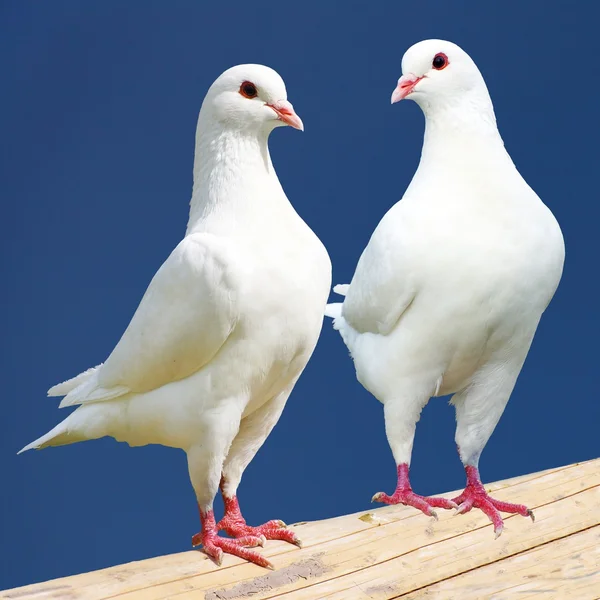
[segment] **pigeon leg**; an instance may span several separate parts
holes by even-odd
[[[505,502],[496,500],[489,496],[482,483],[480,477],[479,472],[477,467],[467,465],[465,469],[467,476],[467,485],[462,494],[452,500],[458,505],[457,514],[464,514],[468,512],[473,508],[477,508],[483,511],[493,524],[496,538],[499,537],[503,529],[503,520],[499,512],[514,513],[529,517],[534,521],[535,519],[533,511],[524,505]]]
[[[442,498],[422,496],[414,493],[412,490],[409,479],[409,465],[405,463],[397,466],[398,480],[395,492],[390,496],[382,492],[377,493],[373,496],[372,501],[388,504],[402,504],[416,508],[420,510],[425,514],[437,518],[434,508],[439,508],[448,509],[457,508],[457,504],[450,500]]]
[[[223,553],[228,553],[267,568],[272,568],[269,561],[251,548],[264,545],[265,537],[248,535],[235,540],[219,537],[213,510],[213,500],[219,486],[220,474],[226,453],[239,429],[241,415],[235,403],[228,405],[224,402],[222,411],[206,412],[204,420],[197,429],[198,439],[203,442],[187,450],[189,475],[196,495],[200,515],[201,531],[192,537],[192,546],[203,545],[203,551],[219,565],[221,564]]]
[[[283,540],[301,547],[301,543],[294,532],[285,528],[283,521],[273,520],[256,527],[249,526],[242,515],[237,497],[237,491],[243,472],[264,442],[279,418],[295,382],[295,380],[287,389],[241,420],[239,430],[233,441],[223,465],[221,481],[221,488],[225,509],[224,518],[218,523],[218,528],[234,538],[249,536],[263,536],[268,540]]]
[[[523,363],[534,332],[524,332],[524,336],[530,336],[522,346],[524,350],[507,360],[504,354],[496,361],[491,361],[485,365],[476,376],[476,381],[485,381],[485,385],[473,385],[454,395],[452,402],[455,406],[457,423],[456,440],[459,454],[467,475],[467,484],[464,492],[453,500],[458,504],[457,514],[464,514],[475,508],[482,510],[493,524],[496,538],[503,532],[503,522],[500,512],[515,513],[535,519],[533,513],[527,506],[498,501],[490,497],[482,484],[478,468],[479,459],[505,408]]]
[[[441,498],[426,497],[415,494],[412,490],[409,479],[409,468],[416,425],[422,409],[426,404],[436,388],[436,380],[423,383],[420,392],[417,388],[410,394],[390,398],[384,402],[385,425],[387,438],[397,465],[397,486],[395,492],[390,496],[381,491],[373,496],[372,501],[390,504],[403,504],[417,508],[427,515],[437,517],[434,508],[456,508],[455,504],[449,500]]]

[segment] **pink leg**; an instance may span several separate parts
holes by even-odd
[[[462,494],[452,500],[458,505],[457,514],[469,512],[473,508],[481,509],[488,517],[493,524],[496,537],[497,539],[503,531],[503,520],[499,511],[510,513],[517,513],[523,516],[529,516],[533,521],[535,520],[533,512],[524,505],[515,504],[499,501],[490,497],[486,491],[481,481],[478,469],[474,466],[466,465],[465,469],[467,477],[467,484],[465,489]]]
[[[235,539],[222,538],[218,536],[218,530],[212,509],[204,513],[200,508],[200,515],[202,531],[196,534],[192,538],[192,546],[203,545],[203,551],[209,556],[219,565],[221,565],[223,552],[234,555],[263,567],[269,568],[273,568],[270,562],[256,551],[248,549],[251,547],[262,546],[265,538],[249,535]]]
[[[377,493],[373,496],[372,501],[388,504],[402,504],[420,509],[424,514],[438,518],[433,508],[451,509],[458,507],[453,501],[442,498],[432,497],[426,497],[415,494],[412,490],[409,479],[409,466],[405,462],[397,466],[398,483],[394,494],[390,496],[382,492]]]
[[[285,522],[278,520],[273,520],[259,526],[254,527],[247,525],[245,520],[241,513],[237,496],[228,497],[223,493],[223,498],[225,509],[225,513],[222,519],[217,526],[219,530],[225,531],[228,535],[237,539],[242,539],[248,536],[263,536],[268,540],[283,540],[301,547],[301,543],[294,532],[285,528]]]

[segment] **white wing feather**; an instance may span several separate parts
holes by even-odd
[[[79,386],[91,377],[103,364],[100,364],[81,373],[75,377],[55,385],[48,390],[47,395],[51,397],[56,396],[64,396]]]
[[[113,399],[128,393],[143,393],[189,376],[203,367],[217,354],[236,325],[238,316],[238,293],[241,282],[240,270],[232,250],[223,239],[210,234],[200,233],[188,236],[178,245],[153,278],[139,306],[123,336],[105,363],[86,377],[79,376],[72,381],[78,384],[61,402],[61,407]]]
[[[415,261],[415,246],[412,242],[410,230],[400,209],[401,202],[390,209],[378,225],[359,260],[352,282],[344,291],[346,296],[343,305],[342,314],[347,323],[358,333],[368,332],[383,335],[389,334],[394,328],[402,315],[408,308],[414,299],[417,292]]]

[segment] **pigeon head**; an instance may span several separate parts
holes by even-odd
[[[407,98],[415,101],[425,110],[459,103],[463,99],[469,97],[471,104],[477,104],[477,97],[487,104],[489,97],[482,75],[470,56],[458,46],[448,41],[431,39],[419,42],[408,49],[402,60],[402,74],[391,98],[392,104]]]
[[[204,101],[202,112],[206,111],[221,124],[224,128],[243,131],[269,132],[277,126],[288,125],[303,131],[303,123],[288,100],[284,81],[277,72],[266,66],[254,64],[246,64],[232,67],[219,76],[210,88]]]

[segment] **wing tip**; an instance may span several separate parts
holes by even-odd
[[[69,394],[69,393],[77,388],[90,379],[90,378],[102,365],[102,363],[94,367],[90,368],[74,377],[52,386],[47,392],[48,397],[64,396]]]
[[[63,396],[67,394],[69,390],[67,388],[66,381],[55,385],[48,389],[47,394],[48,397],[52,397]]]
[[[121,385],[108,388],[96,387],[89,390],[83,385],[65,396],[59,404],[59,408],[63,408],[77,405],[111,400],[119,398],[131,392],[128,387]]]

